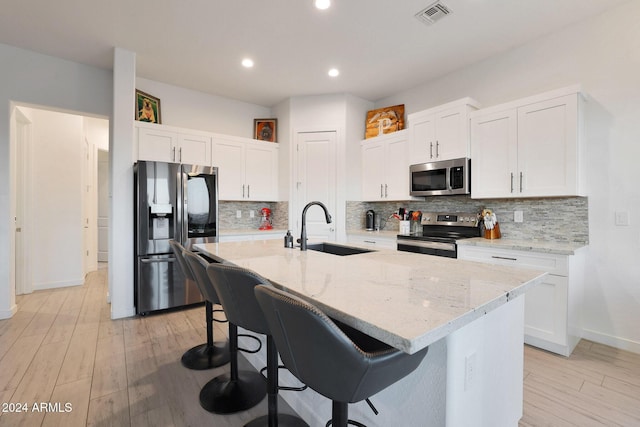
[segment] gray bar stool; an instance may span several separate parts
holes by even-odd
[[[268,415],[257,418],[245,425],[247,427],[267,426],[272,427],[308,427],[308,424],[298,417],[293,415],[278,413],[277,405],[278,393],[278,353],[262,310],[258,304],[254,291],[255,285],[270,284],[267,280],[249,270],[231,264],[210,264],[207,268],[207,272],[219,296],[230,324],[238,326],[254,332],[266,335],[267,343],[267,379],[268,401]],[[220,388],[219,383],[215,379],[204,387]]]
[[[348,403],[354,403],[368,398],[408,375],[416,369],[428,352],[428,347],[412,355],[396,349],[345,325],[340,327],[315,306],[300,298],[271,286],[260,285],[255,288],[256,297],[265,314],[266,319],[284,364],[297,378],[322,395],[332,400],[332,420],[326,424],[335,427],[345,427],[349,424],[363,427],[363,424],[348,419]]]
[[[213,309],[214,304],[219,304],[218,296],[214,292],[207,295],[200,282],[203,280],[209,281],[208,277],[205,273],[199,280],[194,274],[191,268],[184,259],[183,252],[187,250],[179,243],[174,240],[168,241],[173,251],[186,279],[195,282],[198,289],[205,299],[205,308],[207,335],[207,342],[196,346],[186,351],[181,358],[182,365],[189,369],[198,370],[203,370],[221,366],[229,362],[229,345],[227,340],[216,343],[214,342],[213,327],[213,313],[218,310]],[[217,262],[223,262],[220,258],[219,260],[211,260]]]

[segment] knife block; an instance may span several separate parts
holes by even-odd
[[[494,224],[494,228],[490,230],[486,229],[485,228],[484,234],[484,238],[487,239],[497,239],[501,238],[501,234],[500,230],[499,223]]]

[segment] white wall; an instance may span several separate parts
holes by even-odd
[[[10,317],[15,310],[15,295],[14,282],[10,266],[14,265],[14,223],[15,207],[13,202],[11,176],[12,161],[15,157],[15,149],[11,147],[9,137],[11,100],[20,103],[46,106],[64,110],[88,113],[92,115],[107,117],[111,114],[111,91],[112,85],[111,72],[0,44],[0,112],[0,318]]]
[[[253,138],[253,124],[255,118],[271,118],[270,108],[195,91],[142,78],[136,78],[136,88],[160,99],[161,113],[161,120],[163,124],[236,136]]]
[[[468,95],[488,106],[580,82],[590,97],[586,120],[587,125],[590,248],[584,309],[585,338],[640,352],[640,311],[638,307],[640,300],[640,197],[637,161],[640,157],[640,24],[640,1],[630,1],[593,19],[574,25],[563,30],[416,88],[376,102],[379,107],[404,103],[408,114]],[[614,226],[615,211],[629,211],[631,225],[624,227]]]
[[[82,259],[83,244],[82,233],[82,178],[83,118],[80,116],[37,109],[31,109],[29,115],[33,124],[33,139],[31,188],[33,192],[30,217],[33,237],[30,266],[32,272],[33,290],[43,289],[82,284],[84,279]]]

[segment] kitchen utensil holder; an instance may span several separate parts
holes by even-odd
[[[485,229],[484,234],[484,238],[487,239],[497,239],[501,238],[501,234],[500,230],[499,223],[496,223],[493,228],[494,229],[488,230],[490,229]]]

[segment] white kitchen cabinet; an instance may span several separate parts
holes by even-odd
[[[472,198],[531,197],[580,196],[586,195],[581,130],[582,126],[582,96],[576,86],[520,100],[472,113],[471,120]]]
[[[213,166],[218,167],[219,187],[219,200],[262,201],[277,201],[278,195],[278,144],[256,141],[248,138],[228,137],[216,134],[213,139]]]
[[[211,137],[203,133],[199,133],[195,132],[191,133],[175,128],[168,127],[161,125],[137,125],[138,139],[138,160],[159,161],[173,163],[193,164],[203,166],[211,166]]]
[[[565,356],[569,356],[582,336],[581,309],[583,297],[583,268],[585,247],[577,250],[571,255],[563,255],[487,247],[458,245],[458,258],[492,264],[534,269],[549,272],[543,282],[537,285],[525,294],[525,343]]]
[[[367,247],[371,249],[385,249],[396,250],[397,248],[396,238],[395,235],[391,236],[383,236],[376,232],[372,232],[368,235],[349,233],[347,233],[347,239],[348,243],[357,245]]]
[[[407,148],[407,134],[406,129],[392,133],[368,139],[361,142],[362,165],[362,200],[370,201],[389,200],[409,200],[409,168]]]
[[[465,98],[460,100],[419,112],[408,115],[408,123],[410,147],[410,163],[414,164],[465,157],[469,157],[469,114],[478,108],[479,104],[471,98]]]

